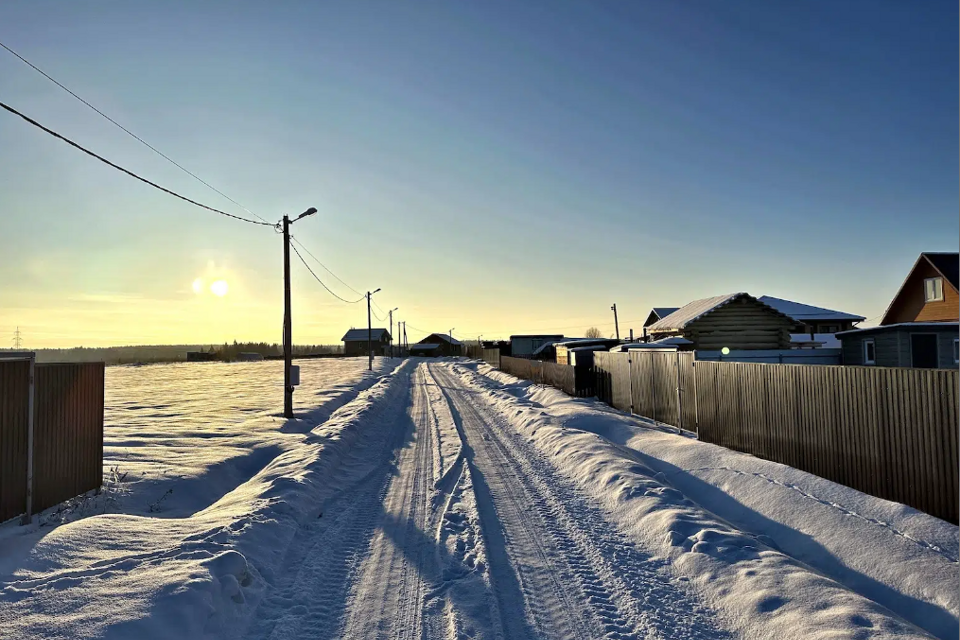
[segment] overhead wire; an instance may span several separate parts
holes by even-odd
[[[61,140],[92,157],[97,159],[105,164],[163,192],[206,210],[234,219],[252,224],[276,228],[276,224],[242,217],[201,203],[162,186],[127,169],[105,158],[43,125],[3,102],[0,102],[0,107],[20,117],[28,123]]]
[[[79,101],[158,155],[182,171],[253,216],[259,219],[265,224],[273,225],[257,214],[181,165],[174,160],[118,122],[82,97],[51,76],[4,43],[0,41],[0,46],[37,72]]]
[[[329,293],[338,299],[348,304],[355,304],[361,302],[365,296],[362,297],[356,300],[348,300],[340,296],[330,289],[315,273],[306,262],[295,246],[290,246],[308,271],[321,285]]]
[[[305,247],[301,241],[291,234],[290,237],[291,241],[295,242],[305,252],[325,270],[338,281],[346,287],[358,295],[366,295],[362,292],[357,290],[344,281],[338,276]]]

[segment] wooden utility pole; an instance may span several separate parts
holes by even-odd
[[[283,337],[284,373],[284,418],[293,418],[293,388],[291,384],[292,340],[291,295],[290,268],[289,254],[290,240],[289,231],[290,221],[288,216],[284,215],[282,220],[284,245],[283,257],[284,261],[284,314]]]
[[[610,307],[614,314],[615,323],[616,339],[619,340],[620,338],[616,302]]]
[[[290,240],[289,228],[292,223],[317,212],[316,208],[310,208],[291,221],[287,215],[283,216],[282,225],[284,244],[283,256],[284,264],[284,313],[283,336],[284,374],[284,418],[293,418],[293,394],[294,388],[291,378],[292,354],[292,332],[291,299],[290,264],[289,258]]]
[[[374,356],[374,352],[372,340],[372,331],[371,308],[371,299],[372,295],[380,291],[380,287],[372,292],[368,291],[366,295],[368,311],[368,345],[369,353],[368,370],[372,371],[372,367]]]

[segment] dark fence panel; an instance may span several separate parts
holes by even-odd
[[[0,360],[0,523],[24,512],[26,500],[27,474],[28,405],[30,365],[29,360]]]
[[[37,364],[36,371],[34,453],[34,511],[40,511],[67,499],[100,486],[102,481],[104,394],[104,363],[78,363],[74,364]]]
[[[958,468],[957,427],[958,371],[807,365],[779,365],[703,362],[695,364],[698,427],[700,439],[793,466],[865,492],[908,505],[954,523],[958,522]]]
[[[632,398],[629,353],[594,352],[594,369],[597,375],[598,397],[605,402],[623,411],[631,411]]]

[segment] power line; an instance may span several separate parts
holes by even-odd
[[[0,42],[0,47],[6,50],[43,76],[88,107],[158,155],[166,160],[182,171],[242,209],[265,223],[270,224],[263,218],[221,191],[178,163],[168,156],[125,127],[105,113],[48,74],[2,42]]]
[[[6,104],[0,101],[0,106],[34,126],[108,165],[140,181],[168,194],[201,208],[241,221],[257,225],[266,226],[276,228],[276,224],[249,219],[214,208],[191,199],[140,176],[125,168],[89,150],[75,142],[52,130]]]
[[[355,304],[364,300],[365,296],[353,301],[343,298],[334,292],[316,275],[303,258],[295,246],[291,246],[294,252],[310,273],[323,287],[329,293],[338,299],[349,304]]]
[[[291,240],[297,244],[314,260],[325,270],[338,281],[346,287],[358,295],[365,295],[364,293],[355,289],[345,282],[340,278],[314,255],[297,239],[291,234]]]

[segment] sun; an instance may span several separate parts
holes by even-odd
[[[210,284],[210,291],[215,295],[219,297],[223,297],[228,293],[229,289],[228,283],[224,280],[217,280]]]

